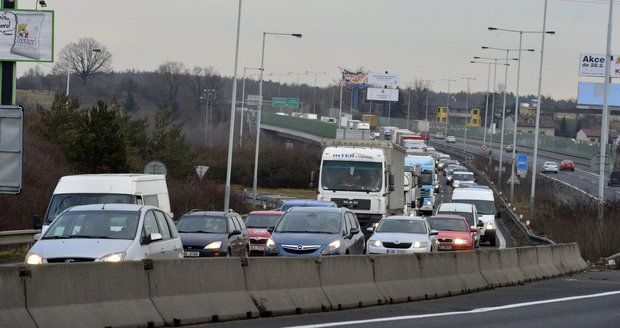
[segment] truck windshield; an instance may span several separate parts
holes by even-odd
[[[79,205],[100,204],[132,204],[137,203],[135,195],[123,194],[105,194],[83,193],[78,194],[57,194],[53,195],[44,221],[45,224],[49,224],[62,212],[68,208]]]
[[[433,173],[430,171],[423,171],[420,176],[420,184],[423,185],[429,185],[433,184]]]
[[[372,192],[377,192],[381,190],[383,177],[382,170],[382,164],[378,162],[333,161],[324,161],[321,173],[321,189],[326,190],[359,191]]]

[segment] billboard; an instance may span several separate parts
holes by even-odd
[[[21,107],[17,106],[0,106],[0,194],[19,194],[22,188],[23,147],[23,111]]]
[[[380,101],[386,101],[397,102],[399,97],[399,89],[373,88],[367,88],[367,100]]]
[[[577,103],[580,105],[595,105],[602,106],[604,101],[603,97],[604,89],[604,83],[592,82],[578,82],[578,92]],[[620,84],[611,84],[609,92],[609,106],[620,106]]]
[[[605,55],[595,54],[581,54],[579,61],[579,76],[605,77]],[[610,72],[610,76],[616,78],[620,77],[620,57],[614,55],[611,56],[612,64]]]
[[[13,10],[0,10],[0,61],[23,61],[52,62],[54,50],[53,34],[54,30],[54,11]]]
[[[398,86],[399,76],[394,74],[381,74],[369,73],[368,76],[368,84],[370,85],[383,87],[385,86],[389,88],[395,88]]]
[[[346,84],[363,85],[367,84],[367,75],[363,73],[356,73],[345,70],[343,70],[342,75],[342,81]]]

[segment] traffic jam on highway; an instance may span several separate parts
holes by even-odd
[[[391,127],[382,127],[383,133],[375,134],[373,139],[325,139],[320,167],[312,172],[310,185],[318,191],[317,199],[297,199],[284,201],[276,210],[255,211],[243,216],[233,211],[207,211],[196,209],[173,219],[165,176],[146,174],[98,174],[65,176],[60,179],[51,198],[43,223],[42,233],[35,236],[36,242],[25,257],[26,264],[137,261],[144,259],[265,256],[311,256],[361,254],[403,254],[448,251],[473,250],[483,245],[498,246],[498,231],[496,221],[500,214],[495,205],[493,192],[488,186],[477,184],[474,174],[458,161],[426,144],[429,134]],[[449,190],[452,199],[443,202],[437,197],[441,189]]]

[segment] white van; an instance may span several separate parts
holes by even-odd
[[[495,218],[500,216],[500,212],[497,212],[495,205],[493,192],[491,189],[483,188],[455,188],[453,192],[451,201],[455,203],[466,203],[475,205],[478,212],[479,219],[484,223],[484,226],[480,229],[481,241],[489,241],[491,246],[496,246],[496,225]]]
[[[60,179],[54,191],[43,221],[43,232],[47,229],[53,220],[62,212],[68,208],[78,205],[99,204],[139,204],[155,206],[172,216],[167,186],[165,176],[161,175],[141,174],[90,174],[86,175],[79,175],[65,176]]]

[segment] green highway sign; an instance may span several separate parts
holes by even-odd
[[[272,100],[272,107],[283,108],[299,108],[299,99],[297,98],[287,98],[273,97]]]

